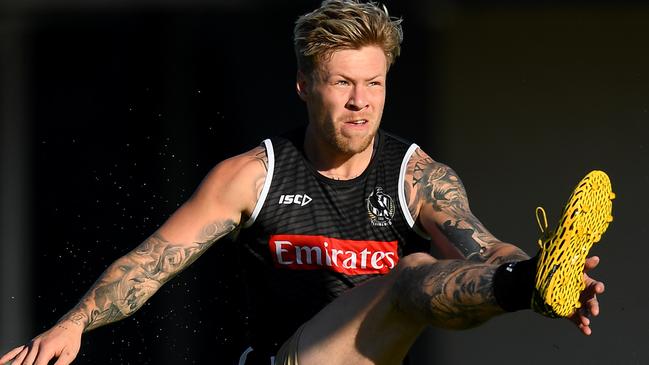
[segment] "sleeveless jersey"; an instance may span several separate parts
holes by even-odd
[[[428,251],[429,243],[424,234],[417,229],[407,207],[403,183],[407,162],[417,147],[380,130],[375,138],[374,153],[368,166],[361,175],[350,180],[333,180],[318,173],[303,154],[304,128],[302,128],[286,135],[264,141],[268,159],[268,173],[259,200],[251,217],[243,226],[238,238],[242,252],[242,263],[245,268],[244,278],[249,290],[251,343],[256,352],[274,354],[281,345],[296,329],[344,291],[375,276],[385,274],[395,267],[401,256],[418,251]]]

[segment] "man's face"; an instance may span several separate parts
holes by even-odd
[[[384,106],[387,68],[387,59],[382,49],[375,46],[368,46],[355,50],[344,50],[336,51],[329,60],[320,65],[320,69],[310,77],[298,73],[298,92],[307,105],[310,126],[315,136],[338,152],[349,155],[361,152],[368,148],[379,126]]]

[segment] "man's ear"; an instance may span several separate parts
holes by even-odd
[[[297,70],[296,83],[296,90],[300,98],[304,101],[306,101],[306,98],[308,94],[310,86],[310,78],[304,74],[301,70]]]

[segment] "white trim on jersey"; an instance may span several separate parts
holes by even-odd
[[[405,193],[404,182],[408,163],[410,159],[414,153],[419,147],[418,145],[413,143],[409,148],[406,153],[402,161],[399,175],[398,188],[398,194],[403,214],[409,226],[420,236],[425,239],[430,240],[430,236],[418,227],[408,208],[408,203],[406,199]]]
[[[251,347],[248,347],[241,355],[239,360],[238,365],[246,365],[247,358],[248,354],[254,351],[255,350]],[[271,356],[269,359],[269,364],[271,365],[275,365],[275,356]]]
[[[248,354],[253,351],[253,349],[252,347],[248,347],[241,355],[239,360],[238,365],[245,365],[247,358]]]
[[[265,181],[260,195],[250,218],[243,224],[243,228],[247,228],[251,226],[255,221],[265,201],[270,188],[271,183],[273,175],[274,169],[275,160],[273,147],[272,143],[270,139],[265,139],[263,142],[265,146],[268,163],[268,169]]]

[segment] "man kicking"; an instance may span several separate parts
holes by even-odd
[[[175,212],[151,237],[109,267],[74,308],[49,330],[0,358],[0,364],[46,365],[54,357],[57,365],[69,364],[78,354],[82,333],[132,315],[166,282],[193,262],[215,242],[232,232],[237,234],[251,299],[251,345],[240,363],[268,365],[281,348],[277,363],[299,362],[303,364],[398,364],[420,331],[427,325],[455,328],[473,327],[502,312],[531,308],[554,317],[564,305],[573,309],[569,315],[585,334],[590,334],[588,315],[599,313],[595,294],[603,292],[603,284],[581,275],[584,262],[586,271],[597,265],[598,258],[585,259],[592,238],[573,255],[573,237],[582,236],[581,223],[543,239],[541,255],[532,259],[515,246],[498,241],[470,212],[465,191],[458,176],[448,167],[431,159],[423,150],[379,129],[386,95],[387,72],[400,52],[401,23],[376,4],[345,0],[324,1],[321,7],[297,20],[294,36],[298,67],[296,87],[298,95],[307,104],[308,124],[285,135],[265,140],[261,146],[219,163],[206,177],[192,197]],[[554,289],[566,282],[570,292]],[[577,212],[563,223],[583,216]],[[570,266],[562,252],[570,252]],[[581,302],[583,311],[573,310]],[[569,249],[550,249],[558,245]]]
[[[518,261],[520,253],[512,246],[494,241],[475,253],[470,260],[462,259],[438,260],[423,252],[405,256],[388,275],[374,279],[346,292],[299,328],[278,352],[275,365],[293,365],[302,364],[314,365],[373,364],[400,364],[419,334],[429,325],[450,329],[464,329],[476,326],[495,316],[511,311],[530,309],[549,317],[566,317],[573,321],[586,336],[591,334],[589,315],[596,316],[600,313],[596,295],[604,292],[604,284],[594,280],[584,273],[598,266],[599,257],[585,258],[592,244],[598,241],[612,219],[611,212],[613,195],[608,177],[602,171],[593,171],[580,182],[570,198],[556,230],[548,231],[544,211],[539,207],[539,224],[543,233],[539,255],[533,259]],[[500,262],[513,260],[505,265]]]

